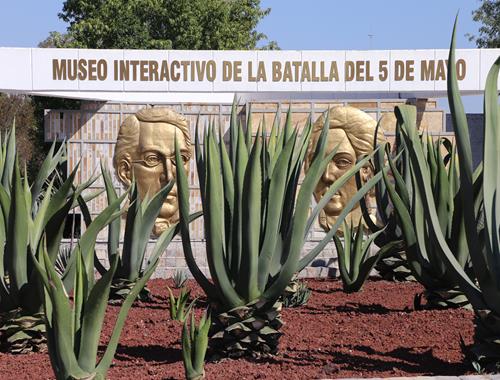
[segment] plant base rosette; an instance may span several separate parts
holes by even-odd
[[[31,315],[21,315],[20,310],[16,309],[1,316],[0,319],[2,326],[0,329],[0,351],[15,354],[23,354],[31,352],[43,352],[47,350],[46,343],[44,317],[44,313],[38,313]]]
[[[466,296],[457,287],[450,289],[442,289],[426,290],[422,293],[415,295],[414,304],[415,310],[430,309],[464,308],[471,309],[471,306]],[[423,297],[427,303],[423,304],[422,302]]]
[[[280,301],[269,307],[263,300],[255,303],[235,308],[226,312],[218,314],[213,313],[211,333],[210,346],[216,353],[225,357],[237,358],[245,356],[260,357],[264,357],[276,354],[278,350],[279,337],[283,334],[279,331],[282,326],[281,313],[282,305]]]
[[[407,263],[406,255],[404,251],[400,251],[392,254],[386,257],[382,257],[377,263],[375,267],[382,279],[389,281],[403,282],[406,281],[415,281],[415,280]]]
[[[117,279],[112,282],[109,298],[108,304],[115,305],[121,304],[130,292],[136,283],[126,279]],[[136,300],[146,302],[151,301],[151,294],[150,290],[145,286],[140,292]]]
[[[473,366],[479,373],[485,372],[498,372],[500,369],[500,316],[494,312],[489,310],[476,310],[476,317],[475,322],[476,326],[475,331],[474,344],[470,351],[470,355]]]

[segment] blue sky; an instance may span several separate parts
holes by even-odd
[[[262,6],[271,8],[271,13],[258,25],[258,30],[268,35],[269,39],[277,41],[281,49],[350,50],[383,49],[409,49],[448,48],[453,21],[456,13],[460,11],[459,26],[457,44],[457,48],[475,48],[474,44],[467,39],[466,33],[477,34],[479,25],[472,20],[472,11],[480,6],[480,0],[420,0],[416,1],[400,0],[311,0],[307,1],[291,0],[261,0]],[[63,1],[55,0],[1,0],[0,25],[0,46],[36,47],[52,30],[64,32],[67,24],[58,19],[57,14],[62,8]],[[466,102],[467,109],[476,112],[480,110],[480,103],[477,99]]]
[[[467,40],[464,33],[476,33],[479,25],[472,21],[471,12],[479,6],[479,0],[420,0],[416,1],[398,0],[312,0],[308,1],[290,0],[262,0],[262,7],[271,7],[271,12],[257,28],[268,35],[270,39],[276,40],[282,49],[325,49],[340,50],[433,48],[448,48],[454,15],[460,10],[459,36],[456,47],[463,48],[474,47],[473,43]],[[62,8],[63,1],[55,0],[18,0],[14,1],[2,0],[0,16],[0,46],[34,47],[47,36],[50,30],[64,31],[67,25],[57,18],[57,14]]]

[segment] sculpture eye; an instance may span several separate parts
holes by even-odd
[[[144,162],[145,162],[147,166],[153,167],[159,165],[161,162],[161,160],[158,154],[154,153],[148,153],[144,158]]]
[[[335,163],[338,168],[345,168],[351,165],[351,161],[345,158],[339,158],[335,160]]]
[[[182,158],[183,163],[185,163],[190,160],[189,159],[186,155],[181,155],[181,160]],[[174,156],[170,158],[170,162],[171,162],[173,166],[176,166],[176,161],[175,156]]]

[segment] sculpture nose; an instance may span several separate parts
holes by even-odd
[[[173,179],[174,179],[174,168],[171,161],[167,159],[166,158],[163,172],[160,177],[161,182],[162,186],[166,185],[167,183]]]
[[[335,181],[336,177],[334,171],[334,166],[332,162],[330,162],[327,166],[324,173],[323,172],[322,178],[323,182],[329,185],[333,183]]]

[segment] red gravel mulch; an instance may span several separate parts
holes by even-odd
[[[432,375],[461,375],[470,373],[470,367],[465,362],[460,346],[461,335],[467,345],[472,344],[473,328],[473,313],[465,310],[412,311],[414,294],[423,290],[420,285],[413,283],[393,283],[382,281],[369,281],[361,292],[354,294],[344,294],[341,290],[341,282],[332,280],[307,280],[313,293],[307,305],[296,309],[284,309],[283,318],[285,324],[280,344],[280,352],[275,358],[263,360],[224,360],[206,365],[206,379],[298,379],[356,377],[378,377]],[[149,285],[153,295],[153,303],[137,303],[131,310],[120,340],[114,363],[108,374],[110,379],[180,379],[184,377],[180,343],[181,325],[169,319],[166,284],[172,285],[170,280],[152,280]],[[23,355],[0,354],[0,379],[49,379],[53,377],[47,353],[38,353]],[[103,341],[109,337],[119,307],[109,306]],[[195,295],[202,295],[201,289],[191,280],[188,285]]]

